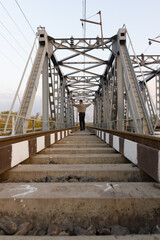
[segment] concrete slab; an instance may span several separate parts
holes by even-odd
[[[81,138],[91,138],[100,139],[97,135],[89,134],[91,135],[87,134],[89,135],[80,135],[76,134],[78,135],[71,135],[67,137]]]
[[[160,235],[156,234],[152,235],[135,235],[117,236],[0,236],[0,240],[160,240]]]
[[[90,141],[92,140],[87,141],[83,140],[79,141],[77,140],[73,141],[75,140],[70,141],[72,140],[63,139],[56,143],[57,144],[65,144],[65,143],[73,145],[74,144],[78,144],[76,145],[81,144],[87,144],[85,145],[92,144],[101,144],[105,142],[101,140],[100,141],[94,140]]]
[[[70,221],[77,225],[79,221],[89,222],[95,217],[107,225],[112,225],[117,224],[125,226],[129,228],[134,226],[135,227],[143,226],[146,223],[152,227],[159,223],[160,219],[160,192],[158,188],[154,187],[153,183],[125,183],[113,182],[104,183],[30,183],[26,184],[20,183],[0,183],[0,211],[1,215],[9,215],[16,216],[28,219],[33,219],[40,222],[42,221],[48,223],[53,219],[58,223],[62,222],[64,223]]]
[[[49,147],[52,148],[69,148],[67,147],[76,148],[85,148],[83,147],[92,148],[105,148],[109,147],[107,144],[103,143],[87,143],[83,144],[85,143],[78,144],[72,143],[72,142],[64,144],[60,144],[62,143],[60,141],[59,144],[54,144]]]
[[[95,135],[89,135],[81,136],[79,135],[75,136],[73,135],[71,136],[72,135],[68,136],[64,139],[67,140],[72,140],[70,141],[77,140],[77,141],[81,140],[79,141],[83,140],[88,141],[86,140],[95,141],[102,141],[100,138]]]
[[[106,154],[64,154],[38,154],[32,157],[25,161],[23,162],[26,164],[30,163],[39,164],[46,164],[50,162],[51,161],[62,164],[84,164],[95,164],[100,163],[98,164],[105,163],[128,163],[129,161],[120,154],[116,153],[110,153]]]
[[[83,148],[72,148],[71,146],[67,148],[47,148],[41,151],[41,153],[45,153],[60,154],[65,154],[63,153],[70,154],[85,154],[83,153],[90,154],[94,154],[94,153],[96,154],[101,153],[99,154],[106,153],[115,153],[116,151],[112,148],[87,148],[89,147]]]
[[[75,164],[64,164],[58,165],[60,164],[54,165],[41,165],[25,164],[21,164],[6,172],[0,176],[0,180],[12,182],[17,182],[30,181],[43,178],[47,176],[51,176],[53,181],[60,177],[65,177],[72,176],[81,177],[83,176],[91,178],[95,178],[97,182],[104,181],[108,181],[115,182],[113,181],[125,182],[152,181],[145,173],[141,171],[136,167],[131,164]]]
[[[64,142],[70,142],[74,143],[72,142],[81,143],[89,143],[87,142],[92,143],[97,143],[95,142],[99,143],[103,143],[105,142],[100,139],[83,139],[85,138],[80,139],[76,138],[78,139],[73,139],[65,138],[60,141],[61,143]]]

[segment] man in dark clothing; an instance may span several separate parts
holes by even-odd
[[[85,130],[85,116],[86,108],[90,106],[90,105],[94,103],[87,104],[83,104],[83,100],[81,100],[80,99],[79,104],[68,104],[71,105],[77,108],[79,113],[79,118],[80,126],[80,130]]]

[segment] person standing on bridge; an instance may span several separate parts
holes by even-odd
[[[93,102],[88,104],[83,104],[83,100],[81,100],[80,99],[79,104],[69,104],[67,105],[71,105],[77,108],[79,113],[80,130],[83,131],[81,130],[85,130],[85,116],[86,108],[90,106],[91,104],[95,104]]]

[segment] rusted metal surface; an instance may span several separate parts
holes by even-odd
[[[158,150],[153,148],[148,147],[140,144],[138,144],[137,155],[138,162],[138,166],[139,168],[144,170],[144,171],[155,179],[159,178],[158,177]]]
[[[55,142],[57,142],[58,137],[56,132],[55,134]]]
[[[126,132],[110,131],[109,130],[96,128],[96,133],[102,140],[102,132],[107,134],[105,139],[103,140],[112,147],[135,165],[136,165],[142,170],[158,182],[160,182],[160,173],[159,169],[160,163],[160,150],[158,149],[160,140],[160,138],[147,136],[143,135],[135,134],[132,133],[130,138],[129,134],[128,132],[126,136]],[[142,144],[140,143],[138,142],[142,142]]]
[[[120,152],[123,156],[124,152],[124,139],[123,138],[119,138],[119,144],[120,148],[119,146]]]
[[[39,132],[35,133],[31,133],[20,135],[12,136],[8,136],[0,138],[0,147],[8,145],[19,142],[27,140],[36,138],[37,137],[44,136],[54,133],[61,132],[66,130],[70,130],[74,131],[78,128],[65,128],[67,129],[62,129],[51,131]]]
[[[34,139],[30,139],[29,142],[29,157],[31,157],[36,154],[37,146],[37,142],[35,137]]]
[[[109,145],[112,146],[113,146],[113,135],[109,135]]]
[[[50,134],[49,134],[45,136],[45,147],[48,147],[50,144]]]
[[[1,173],[9,169],[10,169],[11,165],[11,153],[12,149],[11,145],[9,146],[0,147],[0,173]]]
[[[109,133],[113,135],[119,136],[119,137],[133,141],[147,146],[160,150],[160,138],[158,137],[157,137],[146,135],[133,133],[121,131],[109,130],[101,128],[89,127],[89,128],[97,130],[99,130]]]
[[[62,139],[62,135],[61,133],[62,131],[67,132],[69,132],[69,130],[77,130],[73,128],[68,128],[70,129],[64,129],[52,131],[34,133],[16,136],[8,137],[4,137],[0,139],[0,173],[2,173],[17,165],[17,164],[22,162],[30,157],[34,156],[36,153],[48,147],[53,143],[51,140],[51,136],[54,132],[55,136],[55,142],[56,142],[61,139]],[[22,159],[23,160],[19,159],[19,158],[19,152]],[[60,139],[58,139],[58,135],[59,133],[60,138]]]

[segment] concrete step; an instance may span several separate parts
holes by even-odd
[[[46,164],[54,161],[55,163],[64,164],[92,164],[113,163],[128,163],[129,161],[120,154],[116,153],[109,153],[107,154],[65,154],[38,154],[24,161],[25,164]]]
[[[95,144],[104,144],[104,141],[100,140],[94,140],[90,141],[92,140],[88,141],[82,140],[81,141],[75,140],[76,141],[72,140],[72,141],[65,139],[63,139],[59,141],[55,144],[57,145],[58,144],[72,144],[70,145],[77,144],[77,145],[80,144],[80,145],[83,144],[87,145],[90,144],[88,145]]]
[[[75,224],[79,224],[79,222],[90,225],[95,223],[95,219],[103,225],[108,226],[116,224],[130,228],[142,226],[147,222],[148,225],[152,227],[159,224],[160,212],[159,213],[160,205],[160,196],[158,188],[154,187],[154,183],[121,183],[117,182],[107,183],[99,182],[101,183],[30,183],[26,184],[22,183],[0,183],[0,212],[2,216],[7,215],[17,216],[26,219],[31,219],[36,222],[49,224],[53,219],[57,224],[62,223],[71,222]]]
[[[76,142],[76,144],[71,142],[67,143],[61,144],[61,140],[57,145],[57,143],[50,146],[50,148],[69,148],[67,147],[76,148],[85,148],[83,147],[92,148],[107,148],[108,146],[107,144],[103,143],[87,143],[83,144],[85,143],[77,144]]]
[[[70,140],[92,140],[90,141],[95,140],[100,140],[100,138],[96,136],[68,136],[67,139]]]
[[[152,235],[134,235],[116,236],[0,236],[0,240],[160,240],[160,236],[159,234],[156,234]]]
[[[87,139],[90,138],[96,138],[94,139],[98,138],[97,139],[99,138],[95,135],[88,134],[84,135],[74,134],[67,136],[67,138],[80,138],[78,139],[83,138]]]
[[[69,143],[67,142],[73,143],[73,142],[78,144],[79,143],[103,143],[105,142],[100,139],[75,139],[65,138],[60,141],[62,143],[67,143],[65,142]]]
[[[0,176],[0,181],[14,182],[35,181],[46,181],[50,182],[59,181],[69,181],[71,182],[76,181],[85,182],[89,181],[96,182],[108,181],[112,182],[116,181],[121,182],[134,182],[147,181],[151,181],[150,177],[136,167],[131,164],[75,164],[47,165],[38,165],[30,164],[26,165],[22,164],[6,172]]]
[[[112,148],[107,147],[105,148],[87,148],[89,147],[83,148],[72,148],[71,145],[68,149],[66,148],[47,148],[42,151],[41,152],[41,153],[45,153],[60,154],[65,154],[63,153],[70,154],[85,154],[83,153],[90,154],[94,154],[94,153],[96,154],[101,153],[99,154],[106,153],[115,153],[115,150]]]

